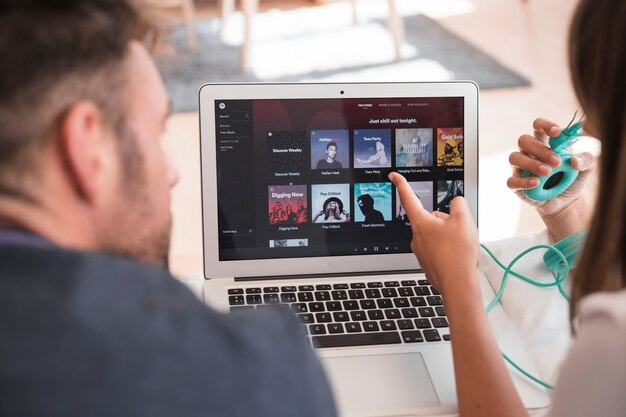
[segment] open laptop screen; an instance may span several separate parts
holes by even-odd
[[[219,261],[236,260],[409,253],[410,226],[395,189],[386,176],[393,170],[403,174],[426,209],[446,212],[453,197],[464,193],[464,97],[404,98],[288,99],[215,100],[215,117]]]

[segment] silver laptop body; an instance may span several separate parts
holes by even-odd
[[[253,309],[265,303],[287,302],[301,319],[329,377],[341,416],[403,416],[453,413],[457,409],[449,331],[437,291],[428,285],[409,246],[410,226],[387,174],[393,170],[404,174],[427,210],[447,210],[451,196],[464,195],[476,220],[478,205],[478,88],[473,82],[431,82],[425,83],[295,84],[206,84],[199,90],[200,109],[205,301],[219,310]],[[535,372],[500,305],[489,316],[502,350],[528,371]],[[511,368],[516,387],[528,409],[546,407],[550,402],[546,392]],[[486,303],[495,295],[483,274],[478,272]]]

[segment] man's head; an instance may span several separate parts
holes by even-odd
[[[362,194],[364,195],[360,195],[357,199],[357,202],[363,214],[367,215],[369,213],[373,211],[374,205],[374,201],[373,197],[369,194]]]
[[[140,42],[151,27],[138,2],[130,0],[5,0],[0,8],[0,127],[0,198],[4,202],[0,217],[5,223],[36,232],[57,243],[72,247],[110,252],[161,265],[167,264],[171,221],[169,189],[178,179],[157,143],[170,109],[161,79],[149,55]],[[22,206],[22,211],[9,209]]]
[[[336,155],[337,150],[337,146],[336,142],[332,141],[334,142],[329,142],[326,147],[326,154],[328,159],[334,160]]]

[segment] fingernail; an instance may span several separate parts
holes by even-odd
[[[551,171],[551,167],[547,165],[542,165],[544,164],[540,165],[539,165],[538,169],[541,173],[545,174],[549,174]]]
[[[389,173],[388,175],[388,179],[393,182],[393,173]]]
[[[556,126],[552,126],[549,130],[549,135],[555,137],[553,136],[557,136],[560,132],[560,128]]]
[[[584,159],[582,157],[578,156],[574,156],[570,159],[574,160],[580,166],[584,163]]]
[[[531,178],[530,181],[530,185],[534,187],[535,186],[539,185],[539,179],[537,178]]]
[[[554,154],[552,154],[549,159],[552,164],[554,165],[558,165],[561,163],[561,159],[558,155]]]

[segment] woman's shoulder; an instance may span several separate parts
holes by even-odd
[[[595,319],[602,319],[611,321],[613,324],[626,329],[626,289],[613,292],[603,292],[590,295],[581,300],[578,315],[581,325],[584,326],[585,322],[593,321]]]
[[[623,357],[626,346],[626,289],[610,293],[597,293],[586,297],[581,301],[579,309],[579,328],[566,358],[561,367],[553,400],[550,416],[584,417],[595,416],[623,416],[626,408],[626,398],[623,393],[626,382],[626,362]]]

